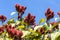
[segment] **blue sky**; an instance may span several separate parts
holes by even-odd
[[[13,17],[13,16],[9,15],[12,13],[10,12],[15,12],[16,11],[14,5],[16,4],[20,4],[27,7],[27,8],[24,15],[22,16],[26,16],[29,12],[34,15],[36,16],[36,22],[38,23],[41,18],[45,18],[45,15],[44,14],[48,7],[52,8],[50,9],[54,11],[55,15],[56,18],[57,16],[57,12],[60,11],[60,0],[0,0],[0,14],[7,16],[7,20]],[[17,16],[16,13],[14,16]],[[54,20],[53,18],[52,20]]]

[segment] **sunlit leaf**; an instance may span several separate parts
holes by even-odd
[[[16,21],[16,25],[20,24],[21,22],[17,20]]]
[[[23,29],[24,28],[26,27],[22,26],[18,26],[18,27]]]
[[[23,33],[22,38],[30,34],[30,32],[28,31],[22,31]]]
[[[44,23],[42,22],[46,22],[44,21],[47,19],[43,18],[39,21],[39,24]]]
[[[11,24],[9,23],[14,23],[14,19],[13,18],[11,19],[6,23]]]
[[[34,31],[38,30],[38,29],[43,27],[43,25],[38,26],[34,27]]]
[[[52,33],[51,36],[51,40],[58,40],[59,39],[60,40],[59,37],[60,39],[60,32],[54,32],[56,33]]]

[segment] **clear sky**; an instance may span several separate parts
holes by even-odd
[[[13,16],[9,15],[12,13],[10,12],[15,12],[16,11],[14,5],[16,4],[20,4],[27,7],[27,8],[24,15],[22,16],[26,16],[29,12],[34,15],[36,16],[36,22],[38,23],[41,18],[45,18],[45,15],[44,14],[47,8],[50,7],[52,11],[53,10],[55,14],[55,17],[57,17],[57,12],[60,11],[60,0],[0,0],[0,14],[7,16],[7,20],[13,17]],[[14,16],[17,16],[16,13]],[[53,20],[54,20],[54,19],[53,18]]]

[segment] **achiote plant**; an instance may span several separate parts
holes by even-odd
[[[2,25],[1,27],[0,25],[0,40],[60,40],[60,12],[57,13],[59,17],[54,20],[58,19],[57,20],[57,22],[48,22],[49,20],[53,18],[55,14],[54,13],[49,7],[45,13],[46,18],[44,18],[40,19],[39,23],[37,25],[35,21],[36,21],[35,19],[36,17],[29,12],[27,16],[23,18],[24,17],[22,17],[25,12],[25,11],[27,8],[27,7],[17,4],[15,6],[17,12],[15,12],[19,15],[17,16],[18,18],[19,19],[15,18],[18,20],[16,20],[13,18],[7,21],[7,23]],[[7,16],[1,15],[0,16],[0,22],[1,20],[3,24],[7,18],[5,17]],[[43,23],[45,24],[42,24]]]

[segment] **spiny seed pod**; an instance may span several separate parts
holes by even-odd
[[[48,20],[54,17],[54,12],[49,9],[51,8],[48,8],[45,14],[45,15],[47,19]]]
[[[25,13],[23,12],[27,9],[26,8],[25,6],[22,6],[18,4],[16,4],[15,7],[17,12],[21,13]]]
[[[30,25],[34,25],[35,21],[35,16],[34,16],[29,13],[26,17],[24,21]]]
[[[18,13],[18,19],[19,21],[21,17],[22,19],[22,16],[24,13],[27,7],[19,5],[20,4],[16,4],[15,6],[16,10]]]

